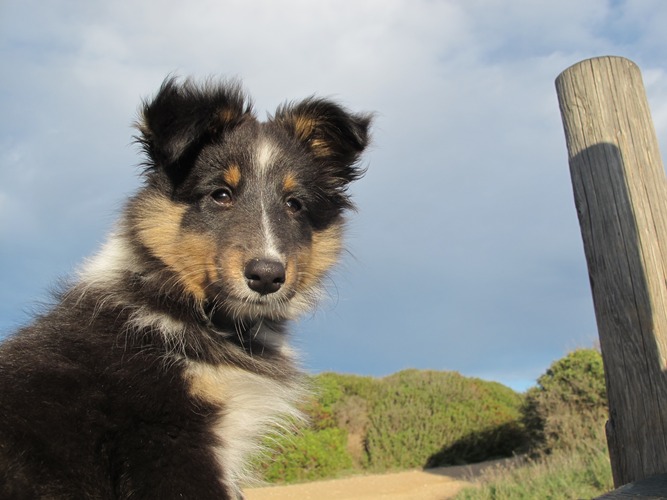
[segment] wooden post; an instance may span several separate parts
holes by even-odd
[[[615,487],[667,471],[667,302],[667,184],[639,69],[629,60],[617,57],[602,57],[581,62],[564,71],[555,81],[564,126],[574,193],[588,267],[605,370],[610,414],[607,426],[607,435]]]

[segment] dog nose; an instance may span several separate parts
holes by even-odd
[[[246,264],[244,273],[249,288],[263,295],[277,292],[285,282],[285,268],[283,264],[277,261],[265,259],[253,259]]]

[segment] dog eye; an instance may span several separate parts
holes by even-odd
[[[219,188],[212,192],[210,195],[214,202],[222,206],[228,206],[232,204],[233,200],[231,191],[227,188]]]
[[[296,213],[302,210],[303,206],[301,202],[298,199],[294,198],[288,198],[285,203],[289,211],[293,213]]]

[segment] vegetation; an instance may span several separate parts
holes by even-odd
[[[463,377],[459,373],[407,370],[383,379],[372,402],[366,439],[368,466],[373,469],[406,468],[468,463],[503,456],[510,456],[514,450],[521,446],[523,437],[519,422],[522,397],[501,384]]]
[[[395,469],[473,463],[506,456],[521,455],[528,457],[523,465],[506,468],[495,468],[483,476],[478,487],[465,490],[457,499],[590,498],[613,488],[603,428],[606,417],[606,397],[601,356],[596,350],[586,349],[575,351],[555,362],[526,394],[519,394],[500,384],[467,377],[451,372],[406,370],[381,379],[328,373],[315,376],[312,380],[316,395],[304,408],[311,420],[310,427],[295,437],[279,438],[271,446],[273,450],[261,471],[266,481],[281,483],[312,480],[362,472],[378,472]]]
[[[286,483],[306,481],[335,477],[341,472],[352,468],[352,460],[346,449],[347,439],[344,431],[336,428],[327,428],[318,430],[308,429],[302,432],[297,438],[280,440],[275,450],[272,459],[265,462],[265,468],[263,472],[264,479],[269,482],[280,483]]]
[[[537,386],[528,391],[524,411],[524,420],[532,443],[533,451],[549,453],[555,450],[567,451],[577,449],[580,443],[590,440],[596,441],[604,439],[604,424],[607,418],[607,402],[602,359],[600,353],[592,349],[580,349],[553,363],[546,373],[538,379]]]
[[[480,487],[467,489],[456,495],[456,500],[490,500],[541,499],[570,499],[593,498],[613,489],[609,460],[606,447],[598,443],[588,449],[582,448],[573,454],[559,451],[542,458],[530,460],[526,465],[514,467],[498,467],[484,474]]]
[[[311,420],[311,427],[296,437],[280,438],[262,472],[266,480],[273,482],[289,482],[331,477],[355,471],[373,471],[467,463],[510,455],[526,444],[521,420],[522,396],[500,384],[462,376],[453,372],[407,370],[382,379],[325,373],[312,378],[317,396],[304,408]]]
[[[539,378],[537,386],[528,391],[523,412],[523,422],[529,442],[531,459],[526,466],[515,468],[498,468],[484,475],[480,488],[465,490],[456,498],[470,500],[540,498],[593,498],[614,488],[604,433],[604,425],[607,418],[607,404],[601,355],[593,349],[581,349],[573,352],[552,364],[545,374]]]

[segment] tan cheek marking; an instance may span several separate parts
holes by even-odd
[[[315,285],[327,271],[331,269],[338,261],[342,248],[342,238],[343,228],[341,224],[336,224],[322,231],[313,233],[312,242],[310,248],[304,251],[299,254],[299,269],[300,281],[299,286],[306,288]]]
[[[236,165],[232,165],[224,172],[223,177],[226,183],[231,187],[235,188],[239,185],[241,178],[241,173],[240,168]]]
[[[298,254],[292,257],[288,257],[287,262],[285,268],[285,285],[289,287],[293,286],[297,281],[299,277],[299,271],[301,271],[300,261],[299,263],[300,256]]]
[[[213,241],[203,236],[188,232],[182,232],[175,245],[170,249],[169,257],[172,261],[170,265],[179,275],[181,281],[191,293],[200,299],[206,298],[205,289],[208,283],[215,279],[217,272],[215,262],[216,247]]]
[[[164,197],[153,197],[144,202],[139,209],[139,216],[135,223],[140,241],[158,258],[173,271],[178,274],[180,283],[192,294],[199,299],[205,299],[204,287],[216,275],[215,256],[216,249],[214,242],[203,236],[181,230],[181,222],[186,210],[185,206],[174,203]]]
[[[176,239],[180,230],[180,225],[186,209],[185,206],[174,203],[163,197],[154,196],[143,199],[137,210],[138,215],[135,221],[135,225],[140,239],[145,246],[152,250],[156,250],[171,246]]]
[[[224,261],[222,263],[222,277],[231,287],[235,288],[239,294],[243,294],[246,288],[244,274],[244,256],[242,252],[231,250],[226,253]]]

